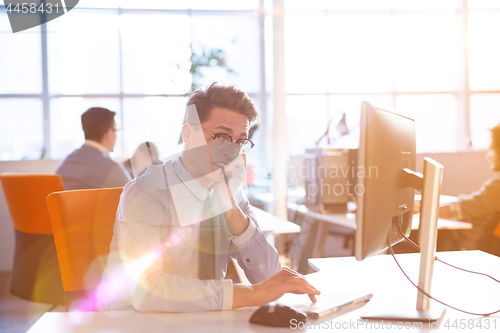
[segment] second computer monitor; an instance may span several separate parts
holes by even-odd
[[[415,170],[416,160],[415,122],[411,119],[400,115],[394,112],[375,107],[367,102],[362,102],[360,141],[358,154],[357,181],[356,189],[357,199],[355,254],[357,260],[362,260],[370,256],[376,255],[387,248],[387,242],[394,244],[402,240],[401,230],[405,235],[409,235],[411,228],[415,189],[402,186],[402,178],[403,169]]]

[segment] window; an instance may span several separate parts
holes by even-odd
[[[462,150],[468,147],[487,148],[489,141],[488,126],[500,122],[500,110],[497,106],[500,93],[500,45],[495,43],[496,31],[500,31],[500,14],[498,1],[469,0],[465,9],[463,1],[451,0],[434,1],[430,0],[325,0],[309,1],[285,0],[285,46],[287,109],[289,120],[289,151],[291,155],[302,155],[306,148],[312,148],[325,130],[329,119],[333,119],[330,134],[332,142],[336,140],[335,124],[343,112],[354,137],[359,134],[359,118],[361,101],[367,100],[378,106],[392,108],[416,120],[417,134],[417,151],[421,152]],[[355,138],[343,138],[338,141],[352,147]],[[292,124],[295,120],[301,119],[300,125]]]
[[[44,155],[43,138],[43,122],[42,103],[40,98],[0,98],[0,160],[12,160],[39,159]]]
[[[170,156],[179,152],[177,145],[181,131],[182,121],[184,115],[185,105],[187,99],[183,97],[145,97],[143,98],[125,98],[123,103],[124,107],[124,115],[123,132],[128,134],[124,137],[125,153],[126,156],[132,156],[138,146],[145,141],[150,141],[155,143],[161,153],[160,157],[164,158]]]
[[[471,130],[471,138],[473,146],[483,148],[485,149],[490,147],[491,139],[490,134],[488,130],[500,123],[500,94],[492,94],[488,93],[486,94],[472,94],[470,100],[471,118],[470,116]]]
[[[272,125],[265,111],[271,104],[264,85],[272,76],[272,54],[261,49],[264,45],[271,51],[272,28],[269,13],[258,9],[263,2],[267,11],[272,7],[269,0],[187,0],[183,1],[163,0],[81,0],[71,13],[40,27],[16,34],[0,33],[0,116],[3,122],[0,137],[0,159],[62,158],[84,142],[79,115],[91,106],[105,106],[117,112],[117,124],[121,128],[114,153],[119,158],[128,158],[140,142],[156,140],[162,156],[171,152],[177,145],[179,116],[193,79],[189,71],[191,50],[197,53],[212,49],[223,49],[229,72],[220,68],[203,68],[200,86],[212,83],[235,84],[250,94],[264,114],[261,129]],[[354,137],[358,131],[361,100],[368,100],[383,107],[393,108],[417,120],[418,152],[463,150],[469,147],[483,149],[489,146],[488,128],[500,120],[498,105],[500,93],[500,44],[496,43],[496,31],[500,31],[500,5],[498,0],[310,0],[285,0],[285,82],[290,154],[299,155],[314,144],[325,131],[318,123],[326,125],[333,117],[333,125],[343,112]],[[0,6],[0,32],[11,32],[4,6]],[[265,129],[256,132],[255,141],[271,139]],[[331,132],[332,141],[337,140],[334,128]],[[356,142],[343,137],[339,142]],[[25,127],[27,116],[31,125]]]
[[[42,91],[42,79],[40,27],[36,27],[27,32],[14,34],[10,33],[0,33],[0,94],[40,94]],[[0,6],[0,32],[11,32],[7,13]]]
[[[122,54],[123,64],[123,91],[128,94],[146,94],[150,95],[175,94],[183,94],[190,90],[191,78],[189,72],[190,42],[191,34],[190,19],[188,15],[152,14],[140,14],[132,13],[121,15]]]
[[[0,160],[32,159],[45,158],[61,159],[83,144],[84,140],[80,117],[83,112],[93,106],[101,106],[117,112],[115,119],[120,129],[114,150],[115,157],[123,159],[131,156],[139,144],[145,141],[152,141],[159,147],[161,159],[178,152],[178,141],[186,100],[185,94],[191,90],[192,78],[190,72],[191,49],[196,53],[218,49],[223,50],[229,72],[220,68],[203,68],[199,87],[214,82],[236,85],[251,95],[261,110],[265,110],[268,98],[262,94],[260,84],[265,71],[260,48],[262,37],[259,32],[260,13],[258,0],[233,1],[229,0],[206,1],[190,0],[183,1],[155,0],[132,1],[128,0],[81,0],[72,12],[42,26],[12,35],[4,6],[0,6],[0,32],[0,67]]]
[[[11,32],[8,18],[4,9],[0,6],[0,116],[0,160],[38,159],[44,156],[43,115],[41,95],[42,89],[41,50],[40,31],[39,27],[34,28],[29,32],[14,34],[1,32]]]

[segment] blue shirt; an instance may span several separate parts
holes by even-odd
[[[122,164],[115,161],[106,153],[101,151],[93,146],[85,144],[80,148],[75,150],[62,161],[56,169],[55,173],[61,175],[64,185],[66,190],[89,189],[101,188],[122,187],[126,185],[131,178]]]

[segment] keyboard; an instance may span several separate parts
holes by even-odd
[[[308,318],[315,319],[334,314],[347,312],[349,309],[353,309],[368,302],[373,296],[371,293],[363,292],[333,292],[316,296],[318,302],[314,303],[311,302],[294,304],[285,304],[297,310],[305,312],[308,316]]]

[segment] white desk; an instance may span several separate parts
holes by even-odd
[[[303,216],[319,221],[320,223],[317,230],[312,253],[312,257],[323,257],[322,251],[325,241],[329,224],[347,229],[347,231],[354,231],[356,226],[356,214],[351,212],[343,213],[336,213],[324,214],[310,210],[304,205],[299,205],[292,203],[288,203],[288,208],[295,211]],[[472,229],[472,224],[470,223],[445,219],[438,219],[438,230],[445,230]],[[412,230],[418,230],[420,219],[420,214],[414,214],[412,222]],[[448,203],[453,201],[455,197],[445,196],[441,196],[441,203]]]
[[[113,332],[162,332],[188,333],[196,332],[213,333],[290,332],[289,328],[274,328],[250,324],[248,320],[256,307],[225,312],[184,313],[180,314],[172,313],[104,312],[58,313],[45,313],[28,332],[32,333]],[[334,328],[330,331],[340,331],[334,325],[348,325],[352,322],[356,323],[364,310],[384,304],[399,304],[403,302],[415,303],[416,292],[399,270],[390,256],[377,256],[358,263],[353,257],[317,259],[310,259],[311,264],[322,271],[307,276],[308,280],[321,290],[329,289],[342,290],[354,289],[371,291],[375,296],[365,307],[335,318],[325,318],[327,324]],[[490,279],[457,271],[444,265],[436,263],[434,275],[434,294],[439,298],[469,310],[485,311],[499,309],[500,287]],[[438,331],[453,332],[481,332],[485,331],[496,332],[500,329],[500,315],[483,318],[459,313],[448,308],[439,323]],[[438,253],[438,257],[455,264],[487,273],[496,277],[500,277],[500,258],[478,251]],[[415,280],[418,273],[418,254],[399,254],[397,258],[411,277]],[[481,320],[483,324],[482,329],[464,330],[447,329],[444,325],[448,321],[450,325],[456,320],[472,320],[476,324]],[[379,332],[380,328],[367,328],[364,324],[351,331],[368,331]],[[485,329],[484,324],[486,319],[490,319],[490,330]],[[415,329],[410,332],[428,332],[427,326],[423,329]],[[329,330],[317,326],[316,331],[324,332]],[[398,330],[394,327],[393,331],[409,331],[406,329]],[[307,329],[299,332],[309,332],[315,330]],[[496,331],[492,326],[496,323]]]
[[[334,258],[319,258],[309,259],[309,263],[313,268],[329,275],[333,285],[355,285],[361,290],[367,290],[373,293],[374,297],[365,308],[357,311],[361,316],[363,311],[367,312],[372,308],[376,309],[388,304],[411,303],[415,305],[417,292],[415,287],[408,281],[396,264],[391,255],[380,255],[357,262],[354,257]],[[460,271],[435,261],[431,294],[436,298],[455,307],[473,312],[489,312],[500,310],[500,285],[489,278]],[[437,252],[436,256],[440,259],[459,267],[488,274],[498,279],[500,275],[500,258],[480,251],[463,251],[459,252]],[[414,282],[418,281],[419,264],[420,254],[399,254],[395,255],[405,271]],[[450,332],[481,332],[478,328],[474,330],[447,329],[443,326],[446,320],[476,319],[476,323],[480,317],[465,314],[446,307],[445,315],[440,321],[441,329]],[[491,320],[496,319],[496,332],[500,331],[500,313],[490,317]]]
[[[325,222],[351,230],[355,230],[356,222],[356,213],[336,213],[324,214],[310,210],[304,205],[297,205],[289,202],[288,208],[294,210],[303,215],[319,221]],[[440,218],[438,221],[438,229],[471,229],[472,225],[471,223]],[[417,230],[420,222],[420,214],[414,214],[412,222],[412,230]]]
[[[256,207],[252,206],[252,210],[254,213],[254,215],[258,222],[261,229],[264,233],[272,233],[275,235],[290,233],[299,233],[301,229],[299,225],[296,224],[277,217],[274,215]]]

